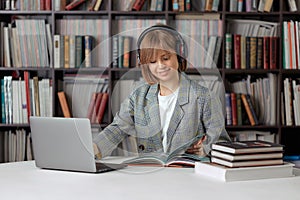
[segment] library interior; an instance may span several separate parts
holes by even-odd
[[[212,199],[221,199],[223,193],[232,199],[240,199],[241,195],[248,199],[298,199],[300,194],[295,185],[300,183],[300,0],[94,0],[2,0],[0,6],[0,78],[1,82],[0,158],[0,186],[4,199],[18,199],[19,189],[26,199],[59,199],[63,196],[75,199],[94,198],[100,195],[112,199],[195,198],[200,195]],[[37,118],[65,120],[70,119],[88,119],[86,134],[80,134],[80,122],[73,127],[83,147],[93,159],[99,148],[85,146],[84,142],[95,139],[101,131],[118,123],[125,116],[126,106],[141,109],[132,102],[133,92],[146,83],[141,65],[139,37],[147,28],[158,25],[163,32],[168,27],[167,32],[176,32],[174,36],[184,48],[184,53],[177,56],[179,64],[182,56],[186,63],[186,71],[177,70],[189,81],[207,89],[210,96],[216,99],[221,107],[216,111],[222,113],[224,129],[231,141],[213,141],[205,157],[189,153],[199,138],[189,138],[180,146],[170,153],[158,151],[143,157],[140,151],[157,148],[148,144],[145,138],[139,138],[128,129],[127,135],[115,148],[108,157],[95,161],[126,165],[123,169],[111,169],[111,172],[93,175],[79,172],[78,168],[57,167],[39,167],[42,153],[36,153],[37,149],[48,148],[49,160],[58,157],[66,163],[63,156],[56,156],[59,150],[66,151],[71,149],[70,140],[62,141],[70,131],[63,131],[62,136],[55,134],[48,138],[49,145],[36,144],[33,132],[37,124],[31,124],[31,118]],[[138,117],[132,118],[138,129],[157,119],[137,113]],[[145,132],[153,135],[148,140],[154,143],[158,141],[153,129]],[[170,125],[178,124],[181,119],[169,116]],[[205,145],[211,138],[202,133],[200,140]],[[183,110],[192,117],[198,116],[195,110]],[[53,139],[58,144],[65,144],[66,148],[60,148],[49,142]],[[193,130],[189,129],[178,129],[178,134],[188,135],[184,131]],[[171,134],[168,128],[165,136],[167,141]],[[67,127],[68,121],[63,121],[61,127]],[[178,100],[184,98],[179,90]],[[43,131],[51,134],[51,124],[48,130]],[[118,140],[112,135],[108,140]],[[28,186],[38,188],[29,191]],[[156,190],[155,194],[147,194],[152,190]],[[216,189],[221,192],[208,192]],[[112,193],[115,188],[120,191]]]

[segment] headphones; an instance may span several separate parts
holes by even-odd
[[[173,28],[169,26],[165,25],[161,24],[163,25],[155,25],[148,28],[143,31],[140,35],[137,41],[137,58],[139,65],[140,63],[140,45],[144,38],[149,32],[157,30],[161,30],[166,31],[172,34],[176,40],[176,52],[178,60],[178,61],[180,64],[184,62],[184,61],[187,57],[187,49],[186,44],[180,33]]]

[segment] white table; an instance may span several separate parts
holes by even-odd
[[[270,199],[275,200],[279,199],[294,200],[300,200],[300,176],[287,178],[234,182],[227,183],[203,177],[194,173],[192,168],[160,168],[138,167],[129,167],[126,169],[100,174],[95,174],[47,170],[36,168],[33,161],[21,162],[0,164],[0,199],[7,200],[19,199],[26,200],[45,200],[76,199],[92,200],[96,199],[103,200],[123,199],[134,200],[145,200],[149,199],[166,200],[168,199],[173,200],[180,199],[193,200],[197,199],[210,200],[230,199],[231,200],[265,200]]]

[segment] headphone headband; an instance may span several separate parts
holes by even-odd
[[[184,40],[178,31],[171,27],[166,25],[154,25],[144,30],[140,35],[137,41],[137,54],[138,62],[140,62],[140,45],[144,38],[149,32],[157,30],[162,30],[166,31],[170,33],[174,36],[177,41],[176,42],[176,52],[180,59],[183,58],[185,59],[187,56],[187,52],[186,44]]]

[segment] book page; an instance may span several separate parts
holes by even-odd
[[[203,137],[203,134],[200,134],[190,140],[181,146],[180,146],[172,152],[168,154],[161,152],[157,152],[144,154],[139,156],[125,161],[124,163],[129,164],[157,164],[165,166],[170,161],[176,161],[187,159],[200,161],[204,160],[208,160],[207,159],[206,157],[202,157],[194,154],[186,154],[185,151],[188,148]]]

